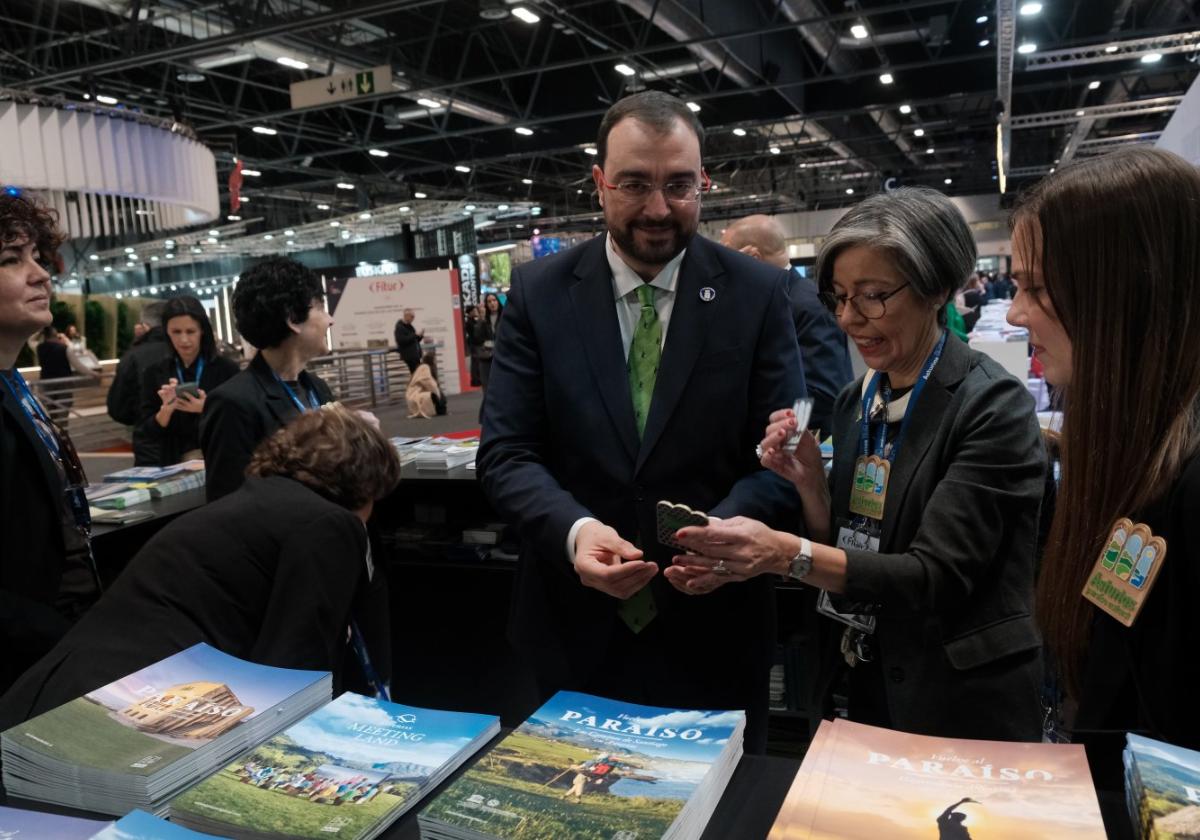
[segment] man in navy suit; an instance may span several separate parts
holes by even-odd
[[[791,268],[784,232],[778,221],[766,215],[756,214],[732,222],[722,233],[721,243],[764,262],[789,271],[789,295],[798,339],[801,349],[807,386],[814,403],[808,425],[809,429],[822,429],[826,437],[830,432],[834,403],[843,388],[854,380],[846,336],[831,313],[819,299],[816,283]]]
[[[666,499],[718,517],[751,516],[790,530],[798,525],[799,501],[791,487],[761,468],[754,454],[770,412],[807,393],[787,296],[787,274],[696,236],[702,194],[710,183],[701,163],[703,128],[681,100],[652,90],[625,98],[611,107],[601,123],[593,175],[608,234],[516,269],[497,337],[477,468],[491,504],[518,527],[522,546],[509,635],[535,665],[543,693],[569,688],[650,705],[748,710],[747,749],[764,747],[768,673],[774,644],[773,584],[763,578],[706,592],[695,587],[656,536],[656,502]]]

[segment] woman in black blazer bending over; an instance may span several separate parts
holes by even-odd
[[[1047,716],[1051,736],[1085,744],[1097,789],[1119,805],[1124,786],[1122,760],[1125,733],[1131,731],[1200,751],[1200,726],[1195,689],[1200,673],[1200,626],[1195,611],[1200,583],[1200,288],[1200,175],[1192,164],[1166,151],[1138,147],[1075,163],[1046,178],[1019,202],[1013,217],[1013,276],[1018,288],[1008,319],[1027,329],[1048,381],[1062,390],[1065,407],[1061,438],[1061,481],[1037,591],[1038,614],[1061,690]],[[1098,573],[1143,605],[1135,615],[1115,616],[1081,594]],[[1117,562],[1098,562],[1123,518],[1150,531],[1128,528]],[[1105,813],[1111,836],[1123,836],[1129,820]],[[1158,558],[1142,550],[1164,541]]]
[[[385,436],[355,413],[337,406],[311,413],[275,433],[256,450],[244,486],[227,497],[182,516],[152,537],[91,611],[0,700],[0,731],[202,641],[236,657],[266,665],[334,671],[336,684],[369,691],[385,684],[390,673],[390,633],[385,579],[371,561],[365,524],[375,501],[393,490],[401,475],[398,458]],[[363,639],[366,657],[348,648],[347,638]]]
[[[326,382],[304,369],[311,360],[328,352],[326,333],[334,322],[326,310],[321,279],[299,262],[283,257],[269,259],[242,273],[232,298],[233,319],[241,336],[259,351],[247,368],[210,396],[201,423],[200,438],[206,464],[206,496],[210,502],[240,487],[252,453],[259,443],[280,427],[309,411],[335,400]]]
[[[168,338],[163,357],[148,367],[141,376],[141,421],[134,427],[133,438],[135,465],[164,466],[199,456],[199,420],[204,409],[208,392],[233,377],[239,371],[236,362],[218,355],[211,323],[200,301],[192,296],[183,296],[166,301],[161,318]]]
[[[837,398],[833,417],[834,460],[827,484],[816,440],[805,433],[790,447],[785,441],[799,430],[790,409],[775,411],[762,444],[762,464],[793,482],[803,501],[804,522],[813,542],[741,517],[683,530],[681,542],[699,556],[680,557],[667,573],[681,590],[699,594],[764,572],[784,575],[824,591],[819,601],[817,703],[824,707],[839,676],[848,676],[848,715],[860,722],[924,734],[1006,740],[1036,740],[1040,734],[1041,644],[1032,614],[1038,510],[1042,495],[1045,457],[1032,400],[1022,383],[945,331],[942,311],[975,266],[976,251],[971,231],[953,203],[934,190],[909,188],[874,196],[851,208],[824,240],[816,266],[822,296],[871,369]]]

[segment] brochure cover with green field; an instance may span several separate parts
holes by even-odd
[[[710,768],[718,760],[745,714],[740,712],[677,710],[636,705],[572,692],[560,692],[438,796],[421,814],[422,824],[433,822],[475,833],[514,840],[560,840],[630,838],[645,840],[661,837],[670,828]]]
[[[81,767],[148,777],[278,704],[322,678],[325,673],[278,668],[246,662],[200,643],[10,729],[4,737],[31,751]]]
[[[420,709],[346,693],[175,799],[171,805],[172,819],[212,831],[224,824],[232,833],[312,838],[359,838],[399,817],[451,767],[456,766],[475,749],[470,745],[499,730],[499,719],[483,715]]]
[[[1129,772],[1127,780],[1130,809],[1139,837],[1145,840],[1181,840],[1200,836],[1200,753],[1130,733],[1127,737],[1126,761]]]

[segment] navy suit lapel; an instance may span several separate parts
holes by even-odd
[[[575,266],[576,280],[568,290],[577,326],[577,333],[596,383],[599,394],[617,432],[631,459],[637,457],[638,443],[624,350],[616,314],[616,303],[613,296],[611,272],[605,254],[605,237],[598,237]]]
[[[716,315],[726,303],[724,270],[705,241],[697,234],[692,239],[680,268],[674,301],[654,391],[638,456],[637,469],[641,468],[661,436],[684,391],[690,376]],[[712,288],[716,294],[708,302],[700,298],[700,291],[704,287]]]

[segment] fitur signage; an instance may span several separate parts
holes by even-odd
[[[301,109],[368,96],[390,89],[392,82],[392,69],[388,64],[370,69],[334,75],[292,83],[290,87],[291,103],[292,109]]]

